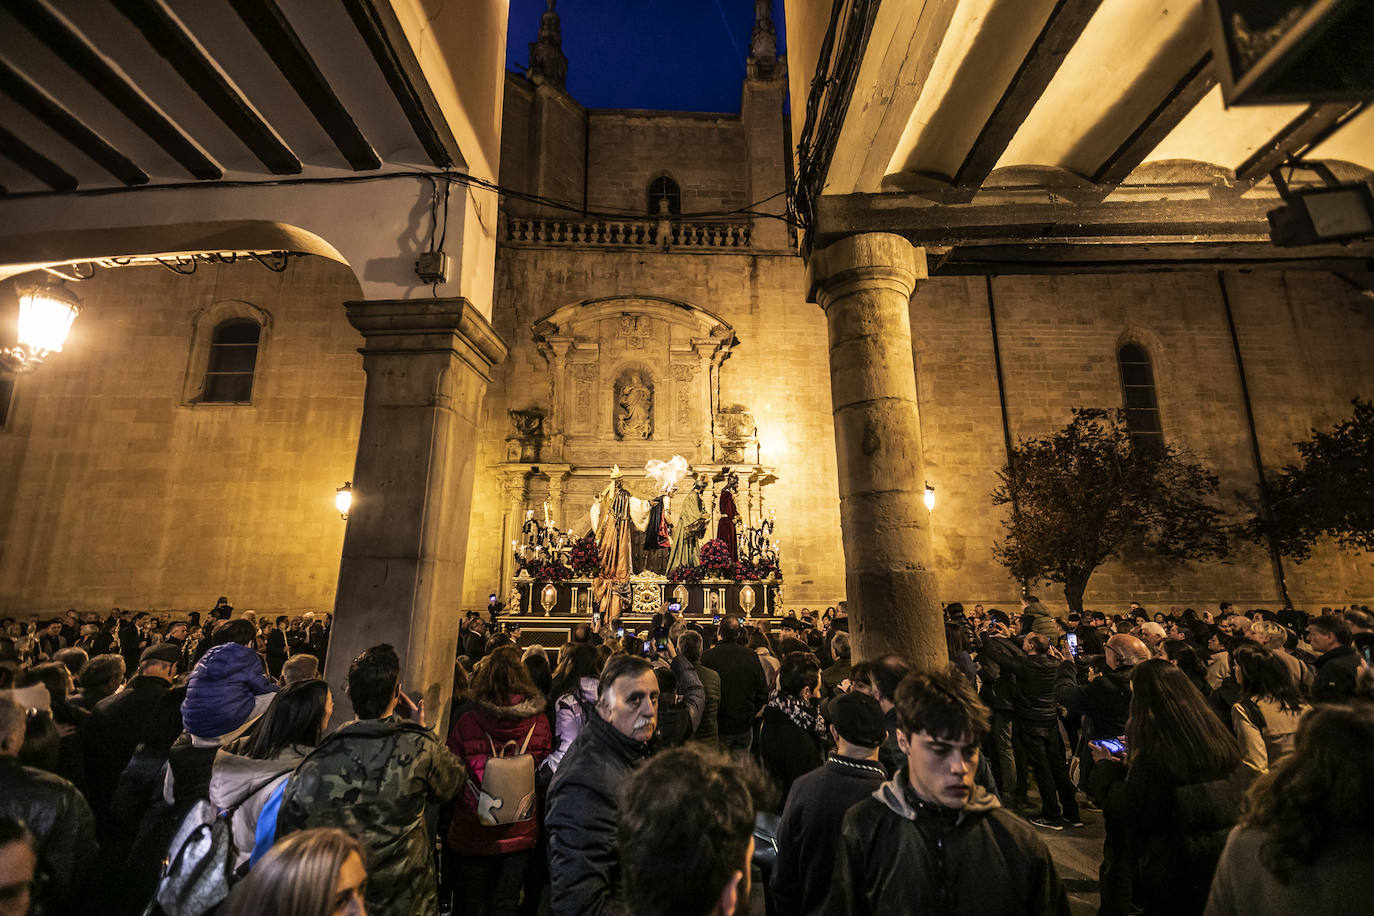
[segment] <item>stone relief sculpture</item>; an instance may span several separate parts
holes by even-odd
[[[647,440],[652,437],[653,423],[653,388],[651,382],[646,382],[640,372],[631,371],[624,374],[615,387],[616,405],[614,426],[616,437],[622,440]]]

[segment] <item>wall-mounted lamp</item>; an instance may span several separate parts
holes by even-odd
[[[346,482],[344,485],[336,490],[336,506],[342,519],[347,521],[352,501],[352,487],[351,482]]]
[[[928,482],[925,484],[924,499],[924,503],[928,511],[933,511],[935,504],[935,489]]]
[[[0,365],[13,373],[24,373],[36,369],[50,352],[60,352],[73,323],[80,310],[79,299],[59,282],[20,288],[17,344],[12,347],[0,349]]]

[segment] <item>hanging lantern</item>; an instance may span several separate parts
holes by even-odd
[[[935,488],[926,482],[924,496],[924,503],[928,511],[933,511],[935,504]]]
[[[17,345],[0,351],[0,364],[11,371],[22,374],[38,367],[49,353],[60,352],[80,308],[78,298],[59,283],[20,289]]]

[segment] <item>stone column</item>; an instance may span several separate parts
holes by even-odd
[[[565,484],[570,475],[570,468],[551,468],[546,466],[541,469],[548,475],[549,499],[554,526],[562,531],[570,528],[564,509],[564,490]]]
[[[462,298],[346,302],[348,320],[366,339],[361,351],[367,380],[353,481],[355,496],[344,538],[326,675],[336,694],[336,723],[352,716],[344,690],[351,659],[369,646],[390,642],[400,655],[402,687],[414,701],[423,698],[428,724],[442,723],[450,695],[457,636],[481,406],[491,367],[505,358],[506,347],[479,311]]]
[[[515,574],[512,541],[520,541],[525,509],[527,470],[523,470],[508,472],[502,479],[503,494],[506,498],[507,509],[502,532],[502,548],[501,581],[497,590],[501,602],[507,602],[510,579]]]
[[[873,233],[850,236],[812,253],[807,270],[808,296],[826,312],[850,631],[855,638],[857,658],[872,658],[886,650],[907,654],[923,669],[945,668],[947,660],[941,608],[937,593],[928,513],[923,504],[924,478],[908,303],[918,280],[927,277],[924,252],[897,235]]]

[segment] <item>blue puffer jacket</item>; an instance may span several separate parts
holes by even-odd
[[[214,738],[228,733],[242,725],[253,709],[256,696],[277,691],[278,687],[265,676],[263,660],[251,647],[235,643],[226,643],[210,649],[191,672],[182,709],[183,726],[193,737]]]

